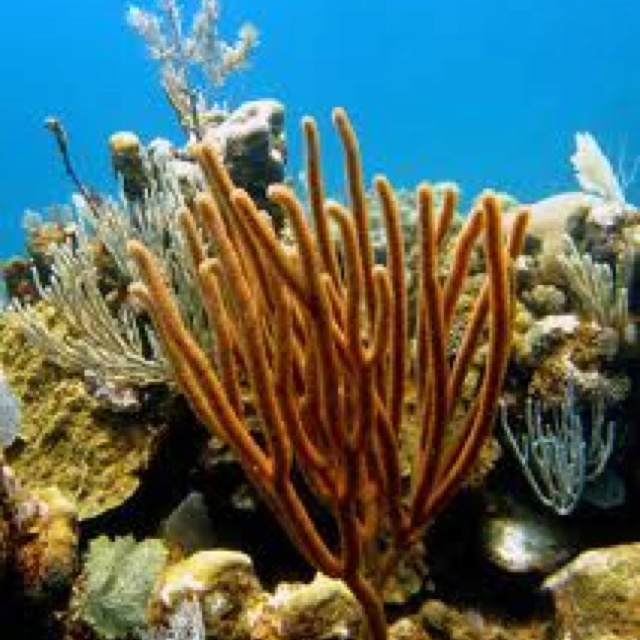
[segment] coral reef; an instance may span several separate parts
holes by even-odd
[[[259,100],[246,103],[224,116],[216,126],[207,127],[202,140],[216,146],[234,184],[248,193],[260,208],[268,211],[277,230],[281,230],[284,223],[284,215],[266,196],[269,185],[285,182],[286,146],[284,133],[284,106],[275,100]]]
[[[8,381],[21,403],[21,427],[18,439],[5,453],[17,476],[29,487],[57,486],[76,501],[80,519],[90,518],[116,507],[134,493],[139,485],[141,474],[147,466],[161,430],[160,426],[141,417],[124,425],[118,415],[101,411],[98,402],[90,396],[81,378],[64,375],[59,368],[47,363],[43,353],[29,345],[10,315],[0,318],[0,361]]]
[[[541,501],[561,513],[572,513],[583,491],[588,495],[581,470],[589,451],[607,452],[596,467],[603,479],[612,472],[609,462],[618,445],[626,402],[633,389],[627,372],[629,357],[636,349],[635,327],[630,313],[629,288],[632,282],[628,257],[635,250],[628,236],[635,218],[611,166],[592,136],[581,134],[577,138],[577,150],[572,159],[583,192],[559,195],[532,205],[532,222],[525,250],[516,270],[518,305],[511,380],[503,422],[505,436],[532,488]],[[612,508],[625,498],[619,490],[607,500]],[[609,428],[614,416],[618,418],[616,430]],[[532,429],[533,422],[543,429]],[[527,407],[539,408],[532,413]],[[597,500],[602,507],[608,502]]]
[[[138,276],[126,253],[126,242],[135,239],[141,240],[161,257],[190,328],[205,345],[209,337],[205,313],[198,294],[197,275],[192,268],[187,246],[173,212],[190,201],[205,182],[192,158],[157,139],[145,149],[134,134],[120,132],[112,137],[110,144],[114,169],[122,180],[124,197],[121,201],[105,198],[89,205],[85,199],[77,198],[75,203],[78,220],[73,226],[73,242],[57,242],[47,246],[48,269],[45,276],[38,270],[27,281],[35,292],[32,297],[45,300],[70,330],[59,331],[43,318],[34,305],[22,302],[27,294],[15,298],[12,308],[29,341],[47,354],[50,359],[68,371],[83,375],[87,372],[105,385],[136,386],[173,383],[172,372],[158,345],[153,331],[140,315],[139,310],[126,296],[126,286]],[[282,215],[277,207],[265,205],[267,185],[284,179],[284,149],[283,108],[278,102],[264,100],[247,104],[225,117],[218,125],[206,128],[206,136],[219,150],[233,177],[272,213],[275,225],[282,226]]]
[[[113,168],[122,185],[122,200],[76,198],[76,220],[66,227],[31,218],[32,257],[23,264],[30,278],[39,251],[31,305],[16,302],[0,326],[0,361],[19,402],[22,426],[2,426],[2,445],[14,471],[2,471],[10,491],[0,508],[0,586],[17,579],[25,599],[43,604],[49,621],[58,605],[67,638],[232,638],[252,640],[297,640],[328,637],[461,638],[546,637],[549,618],[520,625],[487,618],[479,611],[432,601],[415,617],[387,626],[384,605],[404,605],[435,586],[427,572],[429,541],[423,534],[462,486],[489,501],[479,553],[497,570],[529,579],[547,574],[573,554],[576,542],[537,514],[503,513],[486,497],[485,482],[510,469],[490,431],[509,352],[511,328],[514,346],[503,396],[503,437],[535,495],[559,514],[580,518],[585,502],[602,510],[625,503],[625,480],[618,475],[627,400],[635,390],[627,368],[635,348],[632,313],[637,217],[613,186],[598,192],[586,164],[594,144],[582,139],[580,170],[586,191],[533,204],[534,219],[525,239],[522,209],[506,197],[484,193],[465,220],[459,215],[457,190],[449,185],[396,193],[379,177],[373,194],[365,194],[358,143],[342,110],[334,116],[345,150],[349,209],[324,198],[316,124],[306,119],[308,219],[300,204],[284,186],[285,154],[282,104],[259,100],[199,121],[201,144],[180,149],[160,139],[145,145],[134,133],[120,132],[110,139]],[[229,467],[239,463],[307,561],[322,570],[311,583],[280,583],[269,593],[259,583],[250,557],[236,550],[212,549],[220,532],[211,530],[214,489],[185,501],[150,538],[92,538],[79,577],[79,535],[98,515],[112,511],[136,493],[165,428],[147,402],[155,386],[181,390],[212,434],[229,444],[235,459],[216,441],[206,449]],[[564,590],[555,593],[559,629],[582,628],[582,617],[567,608]],[[209,462],[171,459],[181,474],[210,473]],[[238,482],[228,503],[246,511],[246,489]],[[252,517],[263,517],[251,495]],[[71,605],[62,604],[75,580]]]
[[[243,554],[223,549],[214,549],[173,560],[161,539],[148,539],[137,543],[132,537],[112,539],[101,537],[92,541],[84,560],[82,575],[77,578],[67,624],[68,633],[74,637],[90,627],[101,639],[138,638],[145,640],[172,637],[170,633],[199,633],[198,638],[223,637],[238,640],[311,640],[332,637],[357,638],[362,627],[362,615],[353,596],[341,582],[319,574],[309,583],[281,583],[271,594],[263,588],[254,572],[251,559]]]
[[[79,544],[76,506],[56,488],[52,487],[33,492],[28,497],[32,505],[30,509],[31,513],[25,513],[24,497],[20,510],[16,507],[15,526],[15,571],[19,575],[24,594],[31,600],[53,599],[68,592],[77,571],[77,553]]]
[[[162,87],[187,139],[181,145],[121,129],[107,141],[119,195],[96,195],[80,178],[71,158],[68,134],[59,118],[46,118],[65,172],[74,186],[73,206],[25,212],[26,255],[4,263],[0,324],[0,627],[16,629],[28,640],[332,640],[564,640],[569,637],[638,640],[638,544],[619,544],[637,538],[640,443],[634,412],[639,394],[640,212],[627,201],[625,186],[591,133],[578,133],[571,162],[579,187],[523,207],[509,195],[486,191],[463,212],[457,186],[447,183],[395,189],[380,175],[366,192],[361,152],[345,111],[333,111],[344,159],[346,206],[327,198],[317,124],[309,117],[302,122],[306,152],[302,200],[288,186],[284,104],[270,98],[227,107],[221,89],[231,76],[247,65],[258,42],[256,28],[245,23],[234,42],[222,40],[217,0],[200,0],[189,31],[178,0],[160,0],[156,13],[132,6],[126,17],[160,67]]]
[[[569,384],[564,400],[557,406],[545,407],[541,401],[526,400],[526,433],[520,437],[515,436],[510,426],[506,410],[503,405],[501,420],[503,431],[512,450],[515,454],[529,484],[540,501],[560,515],[568,515],[575,509],[582,496],[586,483],[596,480],[602,473],[613,449],[615,423],[605,421],[606,405],[601,395],[593,399],[588,411],[589,417],[584,416],[576,406],[573,384]]]
[[[58,608],[64,606],[78,571],[79,536],[77,511],[75,505],[54,486],[45,487],[35,491],[27,489],[15,475],[12,469],[2,460],[0,456],[0,588],[13,594],[16,605],[39,612],[44,619]]]

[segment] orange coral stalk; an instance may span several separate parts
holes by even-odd
[[[404,244],[396,199],[387,180],[376,178],[388,241],[386,265],[374,265],[358,143],[345,112],[337,109],[333,119],[342,140],[351,208],[325,201],[319,158],[319,137],[313,120],[304,121],[313,230],[295,194],[283,186],[271,187],[269,195],[289,219],[296,244],[286,249],[249,196],[233,186],[215,150],[205,145],[195,151],[212,193],[197,196],[194,212],[182,211],[181,224],[199,279],[203,306],[215,337],[215,363],[188,332],[156,260],[138,241],[128,246],[145,282],[132,285],[131,292],[149,311],[176,376],[177,383],[204,424],[230,445],[248,475],[302,554],[321,571],[344,580],[362,605],[371,639],[385,640],[387,634],[382,595],[384,584],[410,546],[459,487],[489,434],[509,352],[510,321],[509,260],[503,243],[500,210],[495,196],[485,197],[479,210],[467,223],[457,243],[450,275],[443,279],[438,267],[438,250],[449,232],[456,205],[456,192],[448,190],[438,219],[429,186],[419,187],[420,252],[417,336],[409,336]],[[453,313],[464,285],[472,249],[483,234],[488,277],[474,309],[457,358],[450,364],[447,349]],[[468,411],[459,441],[445,448],[444,440],[456,399],[485,325],[489,328],[488,358],[478,400]],[[400,467],[399,442],[405,428],[405,399],[417,386],[420,435],[410,490],[405,497]],[[303,480],[332,516],[338,534],[336,543],[325,538],[302,498],[293,467],[301,469]],[[247,427],[241,401],[241,380],[247,380],[265,438],[257,440]],[[508,250],[512,259],[521,248],[526,220],[518,217]],[[340,238],[330,238],[329,219],[338,222]]]

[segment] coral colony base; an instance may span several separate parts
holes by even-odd
[[[317,123],[308,117],[302,123],[306,154],[304,197],[296,195],[287,179],[283,104],[259,99],[230,110],[212,99],[229,74],[244,68],[258,41],[256,28],[246,24],[232,45],[219,36],[219,5],[202,0],[188,33],[177,1],[162,0],[158,14],[132,7],[127,18],[160,66],[162,88],[187,138],[182,148],[160,138],[144,144],[134,132],[115,132],[108,142],[121,196],[96,195],[76,170],[66,129],[55,117],[46,122],[75,193],[72,206],[53,207],[46,219],[31,210],[25,216],[27,255],[9,261],[2,270],[10,304],[0,317],[0,624],[31,640],[227,638],[242,640],[398,639],[637,640],[640,636],[640,520],[634,507],[640,497],[640,443],[633,418],[640,354],[636,338],[640,213],[626,201],[623,184],[591,134],[578,134],[572,161],[580,188],[523,207],[506,194],[482,193],[467,213],[460,212],[456,186],[424,183],[414,190],[396,189],[381,175],[367,192],[359,143],[345,110],[335,109],[332,117],[343,151],[346,204],[327,197]]]

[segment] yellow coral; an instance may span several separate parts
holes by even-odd
[[[151,424],[132,421],[125,429],[116,427],[119,418],[97,411],[97,403],[88,393],[82,380],[48,363],[42,353],[28,345],[16,323],[5,315],[0,321],[0,363],[14,392],[21,399],[22,411],[21,439],[5,453],[19,480],[29,488],[55,485],[78,501],[80,519],[93,517],[122,503],[138,488],[140,471],[145,468],[158,434]],[[41,317],[54,331],[65,332],[51,308],[44,305],[39,308]]]

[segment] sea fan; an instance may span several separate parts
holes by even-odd
[[[589,133],[576,133],[576,151],[571,158],[576,174],[577,180],[584,191],[600,197],[606,201],[624,204],[625,200],[622,188],[609,160],[604,154],[594,137]]]
[[[164,567],[167,555],[167,551],[162,542],[156,539],[147,539],[138,543],[132,536],[121,537],[111,540],[103,535],[90,542],[84,565],[84,585],[79,595],[79,608],[80,617],[91,626],[102,639],[113,640],[132,637],[147,628],[147,608],[155,583]]]

